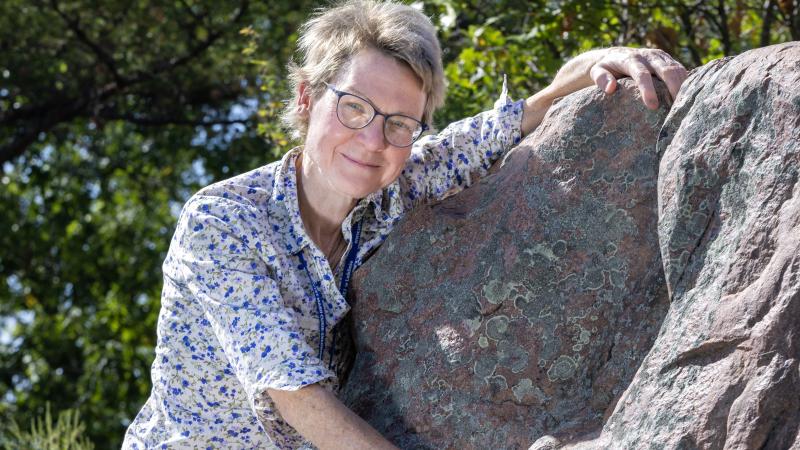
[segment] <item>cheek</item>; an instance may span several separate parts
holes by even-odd
[[[323,101],[316,104],[309,113],[308,128],[308,136],[316,136],[314,137],[326,136],[332,132],[337,132],[339,123],[335,113],[335,105],[332,105],[325,101]]]
[[[347,138],[347,129],[340,126],[336,117],[328,114],[320,108],[313,110],[309,119],[308,130],[305,141],[305,147],[315,154],[328,153],[328,156],[332,156],[330,150],[335,147]],[[318,154],[318,158],[322,156]]]

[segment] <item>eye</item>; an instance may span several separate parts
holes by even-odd
[[[344,101],[344,106],[349,110],[353,112],[362,113],[366,113],[366,106],[361,102],[353,100],[348,99]]]
[[[392,118],[389,122],[389,128],[394,132],[400,132],[409,134],[413,133],[414,127],[407,121],[397,118]]]

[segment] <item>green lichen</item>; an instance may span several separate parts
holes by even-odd
[[[581,283],[581,287],[586,290],[597,290],[603,287],[605,281],[603,276],[602,269],[593,267],[585,271],[583,279]]]
[[[473,368],[473,372],[478,378],[484,379],[492,375],[496,369],[497,363],[493,358],[484,357],[476,360]]]
[[[506,337],[506,333],[508,330],[508,325],[510,320],[507,316],[503,315],[499,315],[489,319],[486,323],[486,333],[487,337],[496,341],[500,340]]]
[[[547,373],[548,378],[551,382],[566,381],[574,376],[578,366],[577,362],[572,357],[565,355],[560,355],[553,363]]]
[[[514,301],[514,305],[521,313],[525,317],[530,321],[531,320],[537,317],[542,318],[542,302],[537,300],[535,295],[529,291],[525,291],[522,295],[517,296]]]
[[[482,324],[482,318],[483,317],[480,316],[470,319],[469,318],[464,320],[466,327],[469,332],[469,337],[473,337],[480,328]]]
[[[515,283],[504,283],[496,279],[493,279],[486,283],[482,289],[483,296],[488,302],[496,305],[501,303],[507,299],[516,288],[519,285]]]
[[[556,255],[551,247],[545,244],[538,243],[532,247],[523,250],[523,254],[524,253],[533,257],[537,255],[543,257],[549,261],[554,261],[559,259]],[[535,267],[535,263],[532,262],[531,265]]]
[[[498,364],[508,368],[514,373],[518,373],[521,372],[527,368],[529,355],[525,349],[518,345],[508,340],[503,340],[498,343],[497,348],[497,354]]]
[[[502,375],[494,375],[487,378],[486,381],[491,388],[493,392],[498,393],[504,391],[508,389],[508,384],[506,378]]]
[[[532,379],[527,378],[521,378],[518,383],[511,388],[517,403],[522,404],[530,404],[534,402],[541,403],[546,399],[546,396],[542,390],[538,387],[533,385]]]

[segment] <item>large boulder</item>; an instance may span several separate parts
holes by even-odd
[[[796,42],[749,51],[737,57],[715,61],[697,70],[686,83],[665,124],[658,147],[661,156],[659,184],[659,235],[672,302],[657,340],[597,438],[581,442],[551,436],[538,442],[533,448],[632,449],[800,449],[800,215],[800,43]]]
[[[371,259],[356,274],[351,300],[358,358],[341,395],[345,403],[401,448],[526,448],[542,435],[574,436],[601,427],[603,417],[628,384],[656,336],[669,304],[657,237],[657,156],[655,144],[668,108],[663,85],[659,85],[663,107],[656,111],[646,110],[632,81],[622,80],[619,92],[609,97],[593,87],[567,97],[553,107],[541,126],[494,168],[492,174],[467,191],[412,212]]]

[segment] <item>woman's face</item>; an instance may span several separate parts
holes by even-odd
[[[383,134],[384,117],[377,115],[369,125],[361,129],[351,129],[344,126],[337,117],[336,109],[338,97],[332,90],[327,90],[316,99],[301,95],[301,107],[304,101],[309,111],[308,130],[304,147],[303,165],[305,173],[309,176],[317,178],[314,184],[326,190],[328,194],[334,193],[353,199],[360,199],[390,184],[399,176],[411,151],[411,147],[397,147],[387,142]],[[366,49],[355,55],[350,63],[333,83],[338,90],[354,94],[366,99],[380,111],[386,114],[403,114],[421,121],[426,101],[419,79],[407,65],[374,49]]]

